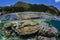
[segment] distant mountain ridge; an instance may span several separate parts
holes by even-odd
[[[37,12],[45,12],[55,15],[60,15],[60,12],[56,7],[52,6],[47,6],[43,4],[31,4],[23,2],[18,2],[13,5],[4,7],[0,7],[0,11],[2,11],[2,8],[5,12],[9,13],[7,12],[11,13],[9,12],[22,12],[26,11],[30,12],[28,11]]]

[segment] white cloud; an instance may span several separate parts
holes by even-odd
[[[6,4],[6,6],[10,6],[10,4]]]
[[[55,0],[55,2],[60,2],[60,0]]]

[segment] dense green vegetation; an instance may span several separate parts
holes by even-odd
[[[18,2],[15,4],[10,6],[0,7],[0,13],[3,9],[3,11],[8,13],[9,11],[9,13],[12,12],[22,12],[27,11],[40,12],[45,12],[50,13],[54,15],[60,15],[60,12],[56,7],[52,6],[47,6],[43,4],[31,4],[22,2]]]

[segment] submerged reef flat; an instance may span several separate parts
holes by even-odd
[[[57,36],[57,32],[59,31],[54,27],[53,26],[48,24],[48,23],[45,22],[45,20],[43,19],[44,21],[41,21],[39,24],[36,20],[20,20],[20,21],[17,21],[15,22],[15,21],[11,21],[4,23],[3,28],[2,28],[2,31],[5,37],[10,38],[12,37],[12,38],[18,37],[18,38],[20,37],[21,39],[26,39],[26,40],[29,40],[30,39],[30,40],[33,40],[34,39],[34,40],[37,40],[37,39],[39,40],[39,39],[42,39],[43,38],[43,40],[45,39],[45,40],[51,39],[51,40],[55,40],[56,38],[55,38]],[[29,21],[31,22],[29,23]],[[42,36],[40,37],[40,36]],[[43,37],[41,38],[41,37]],[[31,39],[31,38],[33,38]],[[40,37],[40,38],[39,37]],[[35,39],[34,38],[35,38]],[[45,38],[46,38],[46,39]]]
[[[2,15],[0,16],[0,20],[5,21],[12,21],[22,19],[47,19],[54,20],[58,20],[59,21],[60,20],[60,16],[55,16],[47,13],[41,12],[19,12],[15,13],[8,13],[4,15]]]
[[[51,18],[50,17],[48,18],[45,16],[45,18],[40,15],[44,15],[44,13],[41,12],[41,14],[39,12],[19,12],[19,13],[15,13],[15,14],[14,13],[11,13],[11,14],[5,14],[5,15],[0,16],[1,19],[0,19],[0,31],[1,33],[0,33],[0,40],[58,40],[59,39],[59,36],[60,34],[59,32],[58,29],[56,29],[56,27],[54,27],[52,24],[49,23],[50,22],[50,20],[54,20],[54,18],[53,17]],[[10,17],[6,18],[7,15]],[[48,14],[46,14],[47,16]],[[13,14],[11,15],[11,14]],[[10,15],[10,16],[9,15]]]

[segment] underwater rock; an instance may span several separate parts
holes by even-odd
[[[11,28],[20,35],[25,35],[32,34],[38,31],[38,27],[36,27],[36,24],[38,24],[30,20],[24,20],[20,22],[22,23],[18,28],[15,24],[14,26],[16,26]]]
[[[22,20],[21,22],[23,23],[22,26],[29,25],[37,25],[37,22],[30,20]]]
[[[4,24],[3,31],[6,36],[10,36],[12,31],[11,26],[13,25],[9,22],[8,22]]]
[[[9,22],[5,23],[4,26],[3,31],[4,29],[5,34],[13,32],[15,32],[20,35],[27,35],[35,33],[39,30],[37,26],[36,27],[37,23],[30,20],[23,20],[20,22],[13,23]],[[13,31],[12,32],[12,30],[13,30]]]
[[[4,24],[4,27],[7,28],[12,26],[12,23],[8,22]]]
[[[57,35],[52,32],[50,32],[46,31],[48,32],[40,30],[39,29],[38,35],[46,37],[55,37]]]
[[[50,37],[52,38],[42,36],[38,36],[38,40],[56,40],[56,38],[54,37]]]
[[[39,30],[38,29],[36,26],[28,25],[30,26],[26,26],[22,28],[14,30],[16,31],[14,32],[16,32],[20,35],[27,35],[35,33]]]
[[[30,37],[30,35],[32,39],[33,40],[34,39],[32,37],[33,34],[35,38],[36,35],[38,37],[35,39],[34,40],[37,40],[37,39],[40,40],[41,39],[42,40],[46,39],[44,40],[56,40],[55,35],[56,37],[57,29],[56,28],[44,22],[39,22],[39,23],[35,21],[27,20],[20,20],[18,21],[13,21],[5,23],[3,29],[5,30],[3,30],[6,36],[9,37],[7,36],[11,36],[15,37],[13,36],[20,37],[22,38],[22,36],[26,37]],[[31,40],[31,39],[26,38],[26,40]],[[17,35],[18,35],[19,36],[17,36]],[[23,38],[23,39],[24,39],[25,38]]]
[[[0,22],[4,21],[8,22],[4,24],[3,31],[5,35],[3,35],[8,37],[8,35],[10,39],[6,39],[9,40],[37,40],[38,39],[39,40],[56,40],[55,35],[56,37],[57,29],[55,27],[48,24],[44,22],[41,22],[43,21],[43,17],[45,19],[54,19],[55,21],[55,17],[54,17],[51,15],[42,13],[38,12],[40,13],[36,12],[21,12],[17,13],[13,13],[7,14],[0,16],[0,20],[3,20]],[[25,38],[27,39],[22,38],[24,39],[19,39],[20,37],[21,36],[27,37],[26,36],[28,37],[32,36],[31,37],[32,38]],[[36,39],[35,37],[36,36],[39,38]],[[33,37],[35,38],[32,37],[33,34],[35,36]],[[24,18],[26,20],[23,20]],[[18,35],[19,36],[16,35],[17,33]],[[9,22],[6,21],[11,21]],[[34,34],[36,33],[36,35],[35,35]],[[20,20],[21,18],[22,20]],[[42,19],[42,21],[40,20]],[[31,34],[32,34],[31,36],[30,33]],[[17,14],[17,15],[16,16],[16,14]],[[19,16],[19,14],[20,14],[20,15]],[[18,16],[20,17],[17,17]],[[15,22],[15,20],[16,20],[16,21]],[[32,21],[31,22],[31,20],[32,20]],[[18,21],[18,22],[17,23],[17,21]],[[37,24],[38,24],[38,25],[37,26]],[[0,28],[0,30],[1,30],[1,29]],[[29,36],[27,36],[27,35],[28,35]],[[14,39],[14,37],[15,37],[15,38]],[[1,39],[0,38],[0,40],[1,40]]]
[[[7,14],[0,16],[0,20],[5,21],[12,21],[17,19],[16,15],[13,13],[9,13],[11,14]]]
[[[46,23],[43,22],[39,24],[39,30],[38,34],[46,37],[55,37],[57,32],[59,31],[54,27]]]
[[[11,32],[5,30],[4,33],[6,37],[7,35],[7,37],[11,35]]]
[[[41,17],[36,13],[34,12],[29,13],[31,12],[27,13],[29,12],[22,12],[22,14],[20,13],[16,14],[22,17],[20,18],[23,19],[37,19]]]

